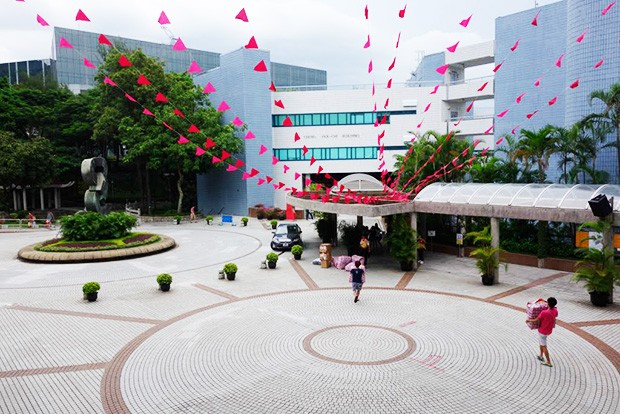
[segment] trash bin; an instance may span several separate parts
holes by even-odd
[[[330,243],[324,243],[320,245],[319,253],[319,257],[321,262],[321,267],[324,268],[329,268],[331,265],[332,256],[331,253],[331,247],[332,247]]]

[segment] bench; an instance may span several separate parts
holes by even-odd
[[[221,220],[222,218],[220,225],[222,225],[225,223],[229,223],[233,226],[235,226],[235,224],[233,222],[233,216],[231,215],[222,215]]]

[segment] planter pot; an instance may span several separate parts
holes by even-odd
[[[98,292],[93,292],[95,293],[89,293],[85,295],[86,299],[90,302],[96,301],[98,296]]]
[[[235,280],[236,274],[236,272],[232,272],[234,273],[226,273],[226,276],[229,281],[231,281]]]
[[[248,225],[247,224],[246,222],[242,222],[242,223],[244,227]]]
[[[492,275],[483,275],[481,276],[482,282],[482,284],[486,286],[490,286],[494,284],[494,276]]]
[[[303,255],[300,254],[295,254],[293,255],[295,260],[301,260],[301,256]]]
[[[402,271],[412,271],[413,269],[413,261],[401,261],[400,263],[400,267]]]
[[[159,284],[160,288],[161,291],[166,292],[170,290],[170,284]]]
[[[278,262],[272,261],[268,261],[267,264],[268,264],[268,268],[271,269],[275,269],[276,267],[276,263]]]
[[[274,231],[277,227],[277,225],[272,225],[272,229],[274,229]]]
[[[211,221],[207,221],[207,225],[211,225]]]
[[[589,292],[590,296],[590,300],[591,302],[594,306],[603,307],[607,306],[607,305],[609,301],[609,293],[605,292],[600,292],[592,291],[594,292]]]

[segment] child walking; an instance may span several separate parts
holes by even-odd
[[[354,303],[358,303],[360,293],[362,289],[362,287],[365,282],[365,270],[361,266],[361,262],[356,260],[355,264],[355,268],[351,269],[350,273],[349,282],[352,283],[352,288],[354,295]]]

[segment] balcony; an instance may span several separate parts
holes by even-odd
[[[475,100],[494,99],[494,77],[492,76],[485,77],[473,79],[469,79],[462,82],[458,82],[447,85],[447,97],[444,101],[461,102]],[[486,82],[487,84],[482,91],[478,91]]]
[[[461,119],[459,124],[456,127],[455,125],[460,119],[453,119],[448,122],[448,130],[456,130],[460,131],[457,136],[484,135],[490,127],[494,125],[493,116],[488,116],[483,116],[471,118]],[[492,129],[490,135],[492,138]]]

